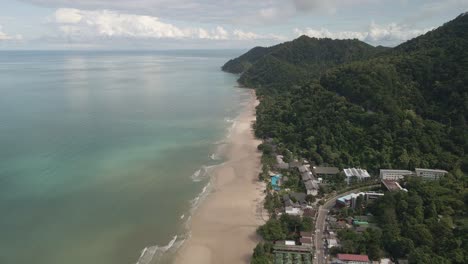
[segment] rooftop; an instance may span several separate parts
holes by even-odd
[[[388,172],[397,173],[408,174],[412,174],[412,172],[408,170],[392,169],[380,169],[380,172]]]
[[[303,165],[301,166],[298,167],[298,168],[301,173],[308,172],[309,170],[309,168],[307,166]]]
[[[381,181],[387,189],[389,191],[396,191],[404,189],[399,185],[399,183],[398,182],[389,180],[383,180]]]
[[[312,181],[307,181],[304,183],[307,190],[318,190],[319,187],[318,186],[316,182]]]
[[[345,171],[344,172],[347,177],[350,177],[355,176],[361,179],[364,178],[369,178],[370,176],[367,170],[358,168],[348,168],[343,170]]]
[[[346,261],[352,261],[365,262],[369,262],[369,257],[366,255],[347,254],[338,254],[337,257],[339,260]]]
[[[435,172],[444,173],[448,173],[447,171],[438,169],[431,169],[419,168],[414,169],[417,171]]]
[[[339,173],[339,169],[335,167],[314,167],[313,170],[315,174],[335,174]]]

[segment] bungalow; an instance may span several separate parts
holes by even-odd
[[[289,165],[290,168],[298,168],[303,165],[302,164],[302,163],[296,160],[289,163]]]
[[[315,217],[316,214],[316,210],[312,208],[308,207],[306,207],[303,212],[303,216],[311,217]]]
[[[300,240],[301,245],[306,246],[312,247],[313,245],[313,241],[311,237],[301,237]]]
[[[291,206],[286,206],[285,209],[285,213],[289,215],[300,216],[303,214],[302,210],[300,208],[296,208]]]
[[[307,192],[308,195],[311,195],[316,196],[318,193],[318,186],[317,182],[313,180],[309,180],[309,181],[304,182]]]
[[[300,241],[303,246],[307,246],[312,247],[313,245],[313,236],[312,232],[300,232],[300,237],[301,235]]]
[[[285,206],[298,207],[307,206],[306,195],[305,193],[301,193],[291,192],[293,193],[285,194],[283,196],[283,201],[285,205]]]
[[[339,246],[338,245],[338,243],[336,239],[332,238],[331,238],[327,240],[328,247],[329,249],[335,247]]]
[[[298,169],[300,173],[309,172],[310,172],[310,168],[309,170],[308,166],[304,165],[300,166],[299,165]]]

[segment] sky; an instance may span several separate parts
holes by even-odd
[[[0,49],[179,49],[238,49],[256,46],[269,46],[294,39],[301,35],[320,38],[345,39],[349,38],[362,40],[372,45],[395,46],[435,28],[463,13],[468,11],[468,0],[323,0],[117,0],[0,0]]]

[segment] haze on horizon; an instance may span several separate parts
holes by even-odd
[[[267,0],[252,1],[248,0],[229,1],[225,0],[136,0],[132,1],[110,0],[0,0],[0,49],[201,49],[232,49],[247,48],[257,45],[271,45],[290,40],[302,35],[320,38],[326,37],[335,39],[356,38],[373,45],[393,46],[422,34],[441,25],[468,10],[468,0],[418,0],[414,1],[402,0],[391,1],[387,0]]]

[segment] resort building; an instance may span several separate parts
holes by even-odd
[[[367,170],[358,168],[346,168],[348,169],[344,169],[344,171],[346,178],[347,183],[350,184],[351,180],[352,177],[356,177],[359,181],[365,180],[370,178],[370,176]]]
[[[369,192],[362,192],[358,193],[352,193],[341,197],[336,200],[336,205],[342,207],[349,207],[354,208],[356,203],[356,201],[359,196],[363,196],[366,201],[367,201],[375,199],[385,195],[383,193]]]
[[[425,180],[437,180],[439,179],[448,173],[448,172],[444,170],[432,169],[427,169],[417,168],[415,169],[416,173],[416,176],[421,177]]]
[[[335,175],[339,173],[340,172],[338,168],[334,167],[314,167],[313,166],[312,171],[315,177],[327,177]]]
[[[408,170],[399,170],[385,169],[381,169],[380,172],[380,177],[382,180],[386,180],[397,181],[404,178],[404,176],[411,175],[413,175],[413,172]]]

